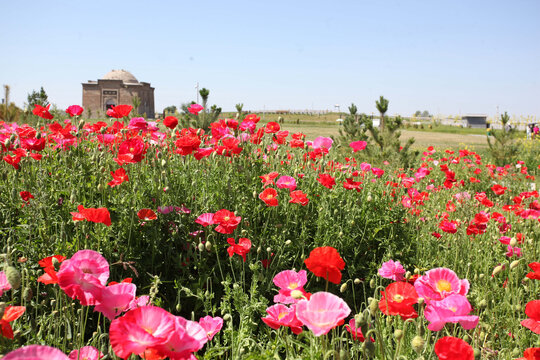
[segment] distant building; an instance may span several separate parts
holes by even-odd
[[[479,114],[467,114],[469,115],[464,115],[460,118],[464,121],[466,127],[473,128],[486,128],[487,120],[487,115]]]
[[[155,117],[154,104],[154,88],[150,86],[150,83],[140,82],[129,72],[124,70],[112,70],[101,79],[96,81],[90,80],[86,83],[82,83],[83,91],[83,99],[82,103],[87,115],[92,118],[102,118],[106,116],[106,111],[112,106],[123,104],[132,105],[133,98],[137,96],[140,100],[140,107],[135,112],[152,119]]]

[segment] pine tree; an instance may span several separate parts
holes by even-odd
[[[509,124],[510,118],[506,111],[505,113],[501,115],[502,130],[491,129],[492,140],[490,136],[487,137],[490,153],[497,165],[503,165],[508,164],[514,161],[519,151],[519,148],[514,138],[515,131],[517,130]]]

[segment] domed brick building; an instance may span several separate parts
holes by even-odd
[[[83,99],[82,103],[88,118],[102,118],[106,117],[106,111],[112,106],[123,104],[132,105],[134,96],[140,98],[140,105],[138,111],[132,111],[132,114],[137,113],[148,118],[153,119],[155,115],[154,106],[154,89],[148,82],[139,82],[135,76],[129,72],[124,70],[112,70],[101,79],[96,81],[90,80],[86,83],[82,83],[83,91]]]

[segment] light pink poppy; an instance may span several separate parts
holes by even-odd
[[[333,142],[333,140],[331,138],[327,137],[323,137],[319,136],[313,141],[312,145],[313,149],[325,149],[330,150],[332,146]]]
[[[293,191],[295,190],[297,186],[296,181],[293,177],[289,176],[283,175],[276,182],[276,186],[281,189],[285,188],[291,190],[289,191]]]
[[[205,227],[210,225],[214,224],[213,219],[214,213],[203,213],[205,214],[201,214],[195,221],[196,223],[200,224]]]
[[[175,320],[175,329],[165,343],[161,344],[155,348],[161,354],[175,360],[192,359],[193,353],[201,349],[208,340],[207,334],[203,327],[196,322],[187,320],[182,317],[176,315]]]
[[[274,298],[274,302],[287,304],[294,303],[299,301],[291,297],[291,292],[296,289],[305,293],[303,287],[307,282],[307,273],[305,270],[301,270],[298,272],[291,270],[285,270],[275,275],[273,280],[274,284],[280,289],[278,294]]]
[[[479,318],[478,316],[468,315],[472,310],[472,308],[466,297],[462,295],[452,294],[440,301],[432,301],[427,304],[424,313],[425,317],[430,323],[427,328],[432,331],[440,331],[446,323],[460,323],[465,330],[473,329],[478,324]]]
[[[378,271],[379,275],[384,278],[391,279],[395,281],[402,281],[404,278],[405,271],[403,267],[399,261],[394,262],[392,259],[382,264],[382,267]]]
[[[290,327],[292,332],[297,335],[302,332],[302,322],[297,318],[296,313],[296,305],[292,305],[290,308],[284,305],[280,304],[276,304],[266,309],[268,315],[262,318],[263,322],[273,329],[277,329],[281,326]]]
[[[315,336],[318,336],[326,334],[333,328],[343,323],[343,320],[349,315],[351,311],[347,304],[339,297],[333,294],[326,292],[319,292],[312,295],[309,300],[300,300],[297,305],[296,310],[296,314],[299,320],[311,330]]]
[[[354,141],[349,144],[353,151],[354,152],[360,151],[365,149],[367,145],[367,142],[365,141]]]
[[[0,271],[0,296],[2,296],[3,292],[12,288],[8,280],[6,274],[2,271]]]
[[[109,265],[106,259],[100,254],[92,250],[80,250],[69,259],[62,262],[60,269],[57,273],[58,283],[61,289],[69,296],[73,299],[77,298],[83,306],[94,305],[101,296],[101,292],[109,277]]]
[[[136,290],[136,286],[135,284],[123,282],[105,287],[101,293],[101,297],[95,307],[94,311],[100,312],[110,320],[112,320],[126,310],[135,299]]]
[[[127,312],[126,314],[113,320],[110,325],[109,334],[110,342],[114,352],[117,356],[124,359],[134,354],[144,357],[145,352],[150,351],[156,347],[166,343],[175,331],[176,325],[176,321],[174,316],[162,308],[151,306],[144,306]]]
[[[428,302],[432,300],[439,301],[453,294],[466,295],[468,292],[470,286],[467,279],[460,280],[456,274],[452,270],[445,268],[436,268],[425,272],[427,273],[417,279],[414,284],[416,290],[419,297],[423,297]]]
[[[222,329],[223,323],[223,319],[220,317],[211,317],[209,315],[199,319],[199,324],[206,332],[209,341]]]
[[[58,349],[49,346],[39,345],[29,345],[17,349],[7,354],[2,360],[70,360],[68,356]]]
[[[157,209],[158,212],[165,215],[168,214],[174,210],[176,208],[173,206],[158,206]]]
[[[69,357],[70,360],[100,360],[104,355],[96,348],[92,346],[86,346],[84,347],[83,347],[78,350],[74,350],[70,352]]]

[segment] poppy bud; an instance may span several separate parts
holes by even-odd
[[[396,329],[394,332],[394,336],[397,341],[401,341],[401,340],[403,337],[403,331],[399,329]]]
[[[374,343],[368,340],[366,340],[362,345],[362,349],[368,357],[372,358],[375,354],[375,347]]]
[[[347,290],[347,282],[346,282],[342,284],[340,288],[340,292],[343,293]]]
[[[272,250],[271,247],[269,247],[265,250],[269,253],[271,253]]]
[[[9,283],[14,290],[16,290],[20,288],[21,284],[21,275],[19,271],[14,267],[12,266],[8,266],[5,271],[6,276]]]
[[[358,328],[367,324],[366,320],[364,317],[362,313],[358,314],[357,313],[354,317],[355,321],[355,327]]]
[[[372,299],[369,305],[369,309],[371,314],[374,315],[379,309],[379,304],[378,300],[374,299]]]
[[[198,244],[198,249],[200,252],[204,251],[205,247],[205,245],[201,243]]]
[[[477,348],[475,348],[474,351],[474,358],[475,360],[477,359],[481,359],[481,351]]]
[[[523,307],[519,304],[515,304],[517,305],[514,305],[514,310],[517,312],[521,312],[522,308]]]
[[[510,265],[510,270],[512,270],[518,266],[521,260],[517,260],[513,261]]]
[[[162,159],[161,162],[161,166],[164,167],[166,166],[167,162],[165,159]]]
[[[84,121],[80,121],[78,125],[78,131],[82,130],[85,124],[85,123]]]
[[[425,300],[423,297],[419,297],[418,300],[418,305],[421,306],[424,304]]]
[[[228,321],[232,319],[231,315],[227,313],[227,314],[224,315],[223,318],[224,321]]]
[[[98,183],[97,190],[100,192],[103,188],[103,187],[101,183],[99,185]]]
[[[418,355],[423,351],[425,344],[425,340],[420,336],[417,335],[412,339],[411,344],[411,345],[413,349]]]
[[[480,309],[485,309],[487,306],[488,305],[486,300],[484,299],[483,299],[478,302],[477,307]]]
[[[165,192],[169,190],[169,187],[167,186],[163,188],[164,193]]]
[[[8,148],[10,147],[12,142],[10,141],[12,140],[8,139],[4,142],[5,147]]]
[[[499,265],[495,267],[492,273],[492,276],[496,276],[498,274],[504,269],[503,265]]]
[[[515,247],[517,244],[518,243],[516,238],[512,237],[509,243],[510,246]]]
[[[212,245],[210,241],[208,241],[205,243],[205,247],[208,252],[210,252],[212,249]]]
[[[287,246],[291,244],[291,240],[286,240],[285,245]]]
[[[0,318],[3,317],[5,310],[6,306],[5,302],[0,302]]]
[[[408,281],[410,279],[412,275],[410,271],[408,271],[405,273],[405,277]]]
[[[366,199],[369,203],[370,201],[371,203],[372,199],[371,195],[368,195]]]
[[[354,279],[354,284],[357,285],[361,283],[361,280],[357,278]]]
[[[31,288],[26,286],[23,292],[23,296],[22,297],[29,303],[33,296],[33,292]]]
[[[292,290],[290,295],[291,295],[292,298],[296,299],[300,299],[304,298],[304,297],[303,293],[299,290]]]
[[[341,349],[339,353],[339,359],[344,359],[344,360],[349,358],[349,355],[347,350],[345,349]]]
[[[176,311],[179,312],[180,312],[182,307],[180,303],[177,303],[175,309],[176,307]]]
[[[369,283],[370,288],[375,288],[376,284],[376,282],[374,278],[372,278]]]
[[[419,268],[415,268],[414,270],[414,274],[419,274],[420,273],[420,269]]]

